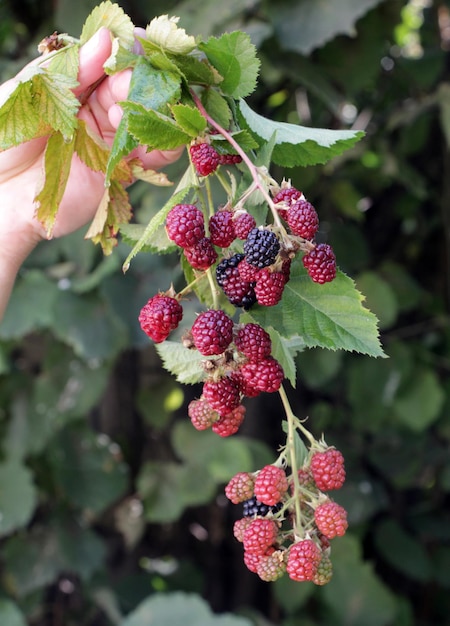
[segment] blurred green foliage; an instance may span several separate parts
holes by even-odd
[[[450,302],[450,95],[448,66],[450,3],[443,1],[316,0],[172,2],[132,0],[119,3],[141,25],[160,13],[177,14],[188,33],[206,36],[238,28],[250,33],[262,60],[260,85],[251,99],[252,108],[273,119],[320,127],[364,129],[367,137],[352,150],[323,167],[273,171],[275,178],[290,177],[316,207],[321,219],[320,239],[333,244],[341,269],[353,277],[379,319],[382,341],[389,360],[307,349],[297,356],[298,383],[289,395],[298,415],[307,417],[314,433],[340,448],[346,457],[348,481],[335,498],[349,510],[349,535],[333,542],[334,579],[324,589],[283,579],[270,586],[259,581],[242,565],[242,551],[232,535],[232,522],[240,514],[224,500],[223,485],[236,471],[255,469],[270,461],[282,437],[277,399],[253,400],[242,433],[227,441],[191,429],[186,419],[186,406],[198,389],[178,386],[162,369],[158,356],[137,325],[138,310],[152,294],[181,278],[177,257],[140,254],[124,277],[120,268],[130,249],[124,242],[107,259],[80,233],[39,246],[23,267],[6,316],[0,327],[0,623],[9,626],[147,626],[154,624],[324,626],[434,626],[448,624],[450,573],[450,358],[449,306]],[[25,0],[0,4],[0,77],[5,80],[34,55],[37,42],[55,29],[77,36],[94,0]],[[137,220],[144,223],[166,201],[165,190],[138,184],[130,191]],[[185,303],[185,322],[194,317],[195,302]],[[178,163],[168,171],[175,181],[184,166]]]

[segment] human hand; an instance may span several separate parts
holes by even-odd
[[[36,206],[33,201],[42,172],[43,160],[46,138],[38,138],[0,153],[0,196],[2,200],[0,215],[0,242],[9,254],[23,260],[39,240],[46,237],[45,229],[35,217]],[[80,108],[78,115],[83,120],[111,146],[122,112],[117,102],[127,97],[131,76],[131,69],[112,76],[104,75],[103,65],[111,52],[111,37],[107,28],[101,28],[80,50],[79,85],[74,91],[81,99],[88,89],[104,76],[103,80],[92,92]],[[74,154],[69,178],[52,234],[57,237],[70,233],[89,222],[93,217],[104,191],[104,174],[91,170]],[[145,169],[158,169],[179,158],[181,150],[164,152],[154,151],[147,153],[144,147],[138,147],[128,158],[139,158]],[[0,101],[14,86],[16,79],[12,79],[0,86]]]
[[[39,241],[46,238],[46,233],[41,223],[35,218],[36,205],[34,201],[38,185],[41,180],[46,137],[33,140],[0,153],[0,320],[7,303],[16,275],[22,263]],[[111,52],[111,34],[106,28],[102,28],[80,49],[79,84],[74,93],[82,100],[85,93],[100,79],[104,78],[86,99],[80,108],[78,115],[111,146],[123,112],[117,102],[127,98],[131,76],[131,69],[112,76],[105,76],[103,66]],[[58,237],[71,233],[91,221],[104,192],[104,175],[89,169],[75,154],[72,160],[69,178],[58,212],[52,235]],[[140,158],[144,169],[158,169],[174,161],[180,156],[182,149],[164,152],[154,151],[147,153],[144,147],[139,147],[130,154],[128,158]],[[0,102],[4,101],[15,87],[17,76],[0,86]]]

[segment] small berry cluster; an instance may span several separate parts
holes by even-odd
[[[243,398],[256,396],[263,392],[274,392],[279,390],[284,377],[283,367],[271,354],[272,347],[270,336],[260,325],[253,323],[237,324],[222,310],[210,309],[199,314],[189,332],[184,335],[183,342],[186,347],[197,350],[203,355],[209,357],[219,357],[202,362],[206,375],[200,399],[191,401],[188,409],[188,414],[195,428],[201,430],[211,427],[213,431],[224,437],[237,433],[245,415],[245,409],[242,404]]]
[[[274,581],[286,573],[294,581],[311,581],[317,585],[325,585],[332,578],[332,566],[330,558],[330,540],[345,534],[348,526],[346,510],[330,498],[325,492],[338,489],[344,484],[345,478],[344,460],[341,452],[321,441],[312,446],[306,462],[296,473],[296,477],[288,473],[285,453],[281,455],[275,464],[265,466],[255,473],[239,472],[225,486],[225,495],[234,504],[243,504],[243,516],[234,523],[234,537],[243,544],[245,566],[265,581]]]
[[[283,182],[280,189],[274,194],[273,199],[279,215],[286,223],[291,234],[304,240],[312,242],[319,228],[319,219],[314,206],[307,201],[303,193],[288,183]],[[320,284],[332,281],[336,275],[336,259],[332,248],[329,244],[319,243],[311,246],[308,251],[303,257],[303,264],[312,280]]]
[[[239,155],[230,153],[220,153],[209,143],[203,140],[201,140],[192,144],[189,149],[191,161],[194,166],[197,173],[202,177],[206,177],[215,172],[219,165],[231,165],[239,163],[243,160]]]

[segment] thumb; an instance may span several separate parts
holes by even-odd
[[[102,26],[80,49],[79,54],[79,65],[78,78],[79,84],[74,91],[76,95],[80,94],[104,75],[103,65],[111,53],[112,45],[110,30]]]

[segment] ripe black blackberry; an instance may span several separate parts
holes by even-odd
[[[239,272],[238,266],[244,257],[243,254],[237,253],[228,259],[224,259],[216,266],[216,278],[218,284],[231,304],[237,307],[241,307],[247,310],[256,302],[256,297],[253,284],[243,280]]]
[[[243,502],[243,517],[248,517],[259,516],[264,517],[271,512],[274,514],[278,512],[281,508],[283,504],[279,503],[276,505],[270,506],[262,503],[257,500],[256,496],[253,497]]]
[[[274,263],[280,249],[280,243],[275,233],[271,230],[260,228],[253,228],[250,232],[244,244],[244,252],[247,262],[260,269],[268,266]]]

